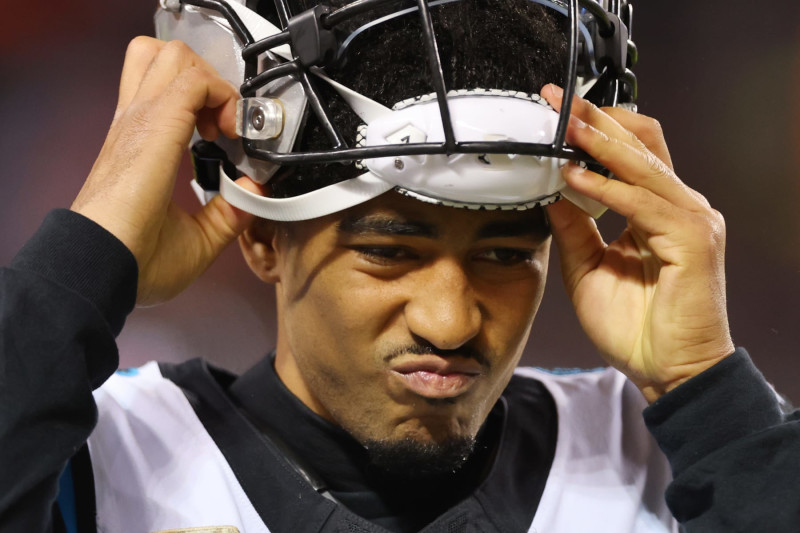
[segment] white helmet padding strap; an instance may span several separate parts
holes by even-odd
[[[224,171],[221,164],[220,169],[220,194],[231,205],[249,213],[267,219],[281,221],[295,221],[317,218],[340,211],[367,201],[391,190],[394,186],[379,179],[369,173],[321,188],[302,195],[288,198],[271,198],[252,193],[236,184]]]
[[[329,78],[318,69],[315,68],[311,70],[315,75],[324,80],[331,85],[359,117],[364,123],[369,124],[381,117],[392,113],[391,109]]]

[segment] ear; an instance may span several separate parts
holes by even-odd
[[[279,223],[264,219],[257,219],[239,237],[239,244],[246,262],[258,278],[265,282],[273,284],[280,281],[280,266],[278,246]]]

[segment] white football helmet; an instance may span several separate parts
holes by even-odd
[[[204,142],[196,134],[192,146],[196,175],[194,186],[202,200],[220,192],[231,204],[261,217],[276,220],[302,220],[330,214],[368,200],[392,189],[424,201],[475,209],[526,209],[565,197],[596,216],[603,207],[569,189],[558,171],[569,159],[602,170],[588,155],[564,143],[572,96],[577,93],[600,105],[634,106],[638,84],[630,69],[637,61],[636,47],[630,39],[632,8],[627,0],[527,0],[558,12],[568,19],[568,59],[565,77],[565,103],[558,114],[531,87],[529,92],[499,88],[447,90],[430,13],[441,5],[474,0],[412,0],[387,14],[387,5],[399,6],[398,0],[358,0],[335,9],[322,4],[292,17],[287,0],[273,0],[279,24],[274,24],[239,0],[162,0],[155,18],[157,37],[184,41],[240,90],[242,97],[237,110],[237,130],[241,138]],[[412,94],[390,108],[337,82],[329,67],[348,59],[354,42],[365,32],[398,17],[416,17],[421,25],[432,94]],[[287,198],[255,195],[232,182],[240,173],[266,185],[281,167],[334,162],[354,165],[359,171],[356,176]],[[347,145],[318,86],[328,84],[362,121],[352,146]],[[296,147],[307,113],[314,113],[330,141],[330,148],[303,152]],[[342,33],[339,26],[358,17],[364,20],[356,29]]]

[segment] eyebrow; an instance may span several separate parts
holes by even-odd
[[[379,214],[366,215],[349,217],[342,220],[337,224],[338,231],[352,235],[369,235],[410,236],[430,238],[438,238],[440,234],[435,225],[420,221],[408,220],[401,217]],[[497,220],[489,223],[478,229],[476,239],[527,237],[537,239],[545,239],[550,235],[549,226],[545,218],[533,217],[529,220]]]
[[[337,226],[339,231],[345,233],[353,235],[387,235],[414,236],[430,238],[434,238],[438,237],[438,231],[433,225],[418,221],[407,220],[390,216],[377,214],[373,214],[350,218],[346,218],[339,222]]]
[[[484,239],[510,237],[523,237],[544,238],[549,235],[549,228],[539,220],[528,220],[524,221],[514,220],[500,220],[491,222],[480,228],[477,234],[477,239]]]

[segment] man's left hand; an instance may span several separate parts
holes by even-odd
[[[569,163],[563,170],[564,179],[575,190],[598,201],[627,219],[627,227],[615,242],[605,244],[592,218],[569,202],[561,201],[547,207],[555,242],[560,250],[564,283],[585,331],[609,364],[626,374],[651,402],[734,352],[727,319],[724,268],[725,225],[721,214],[712,208],[704,197],[681,182],[675,174],[659,124],[650,118],[617,108],[600,109],[583,99],[575,98],[566,142],[587,152],[619,178],[615,181]],[[561,103],[561,89],[549,84],[541,93],[558,111]]]

